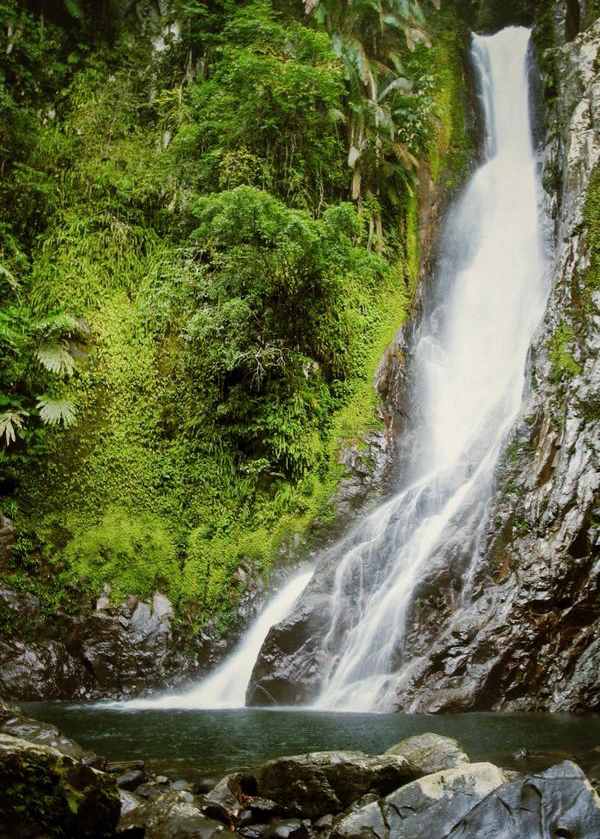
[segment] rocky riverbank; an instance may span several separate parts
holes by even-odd
[[[431,733],[408,738],[376,757],[356,751],[328,751],[276,758],[254,769],[231,773],[220,779],[189,783],[146,771],[143,761],[112,763],[80,747],[51,725],[34,721],[0,700],[0,839],[216,839],[386,839],[515,839],[545,839],[549,837],[592,839],[600,834],[600,800],[581,768],[567,759],[540,773],[517,773],[486,762],[473,763],[458,741]]]

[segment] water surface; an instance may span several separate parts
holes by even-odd
[[[488,760],[508,768],[527,769],[545,768],[571,754],[589,771],[597,761],[599,771],[591,773],[600,776],[600,750],[594,754],[593,747],[600,747],[600,715],[479,713],[441,716],[395,714],[341,713],[323,711],[258,709],[254,708],[209,710],[173,709],[121,710],[99,703],[46,702],[23,704],[24,711],[33,717],[55,724],[69,737],[112,760],[145,758],[148,768],[176,777],[195,778],[220,775],[230,770],[254,767],[272,757],[318,750],[356,749],[373,754],[381,753],[405,737],[429,731],[457,738],[464,746],[473,761]],[[525,762],[515,760],[511,753],[523,747],[533,751],[553,752]]]

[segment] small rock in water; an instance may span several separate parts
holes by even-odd
[[[183,779],[175,780],[171,785],[171,789],[175,791],[188,791],[191,789],[191,785]]]
[[[514,760],[526,760],[529,754],[528,748],[523,747],[519,747],[513,754]]]
[[[121,817],[135,809],[141,805],[141,801],[134,795],[130,792],[122,789],[119,792],[119,796],[121,803]]]
[[[155,801],[165,794],[164,788],[162,786],[155,783],[146,783],[138,787],[135,791],[138,796],[151,801]]]
[[[248,802],[248,807],[251,811],[255,820],[257,817],[259,821],[264,821],[270,817],[277,815],[282,815],[282,807],[270,799],[258,796],[256,797],[252,797]]]
[[[116,782],[118,787],[125,790],[132,791],[136,790],[139,787],[146,781],[146,776],[144,772],[140,770],[133,770],[123,774],[118,777]]]
[[[156,783],[161,785],[165,785],[169,783],[169,778],[163,775],[159,775],[155,777],[155,781]]]
[[[217,779],[211,778],[204,778],[197,781],[194,785],[194,791],[198,794],[205,794],[211,791],[215,787],[217,783]]]
[[[246,839],[259,839],[266,834],[269,829],[269,824],[252,824],[240,828],[237,832]]]
[[[273,822],[265,835],[265,839],[303,839],[308,836],[308,830],[304,822],[298,819],[290,819],[285,821]]]
[[[145,766],[145,762],[142,760],[130,760],[132,761],[108,762],[106,764],[106,771],[111,774],[121,775],[132,770],[144,770]]]

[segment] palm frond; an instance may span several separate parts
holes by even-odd
[[[34,328],[37,332],[49,337],[76,336],[82,338],[87,337],[90,333],[90,327],[84,319],[75,317],[67,313],[58,313],[34,324]]]
[[[407,79],[403,77],[398,77],[386,86],[383,91],[379,94],[378,101],[382,101],[391,91],[399,89],[405,94],[410,94],[413,88],[412,83]]]
[[[4,443],[7,447],[16,440],[16,437],[23,425],[23,419],[28,413],[24,411],[5,411],[0,414],[0,439],[4,436]]]
[[[43,424],[55,426],[61,423],[66,429],[76,421],[76,410],[74,404],[66,399],[59,400],[43,397],[38,400],[37,404]]]
[[[41,365],[50,372],[54,373],[62,377],[71,375],[74,369],[74,361],[65,343],[47,343],[37,347],[35,351],[35,356]]]

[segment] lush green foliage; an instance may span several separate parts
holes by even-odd
[[[40,4],[0,0],[0,137],[0,261],[5,292],[0,305],[0,387],[13,432],[5,418],[0,447],[1,508],[17,515],[20,534],[8,571],[12,583],[30,587],[36,578],[48,608],[62,607],[110,582],[115,597],[165,587],[191,622],[231,608],[237,592],[234,571],[241,564],[266,575],[272,562],[309,544],[331,513],[328,503],[342,474],[339,448],[379,423],[372,378],[378,360],[405,316],[418,271],[416,157],[426,157],[436,178],[452,144],[465,148],[459,76],[462,31],[452,13],[416,3],[323,3],[308,16],[297,4],[264,0],[238,3],[175,0],[172,13],[160,18],[148,5],[144,27],[116,2],[69,1],[42,18]],[[428,30],[422,11],[434,19]]]

